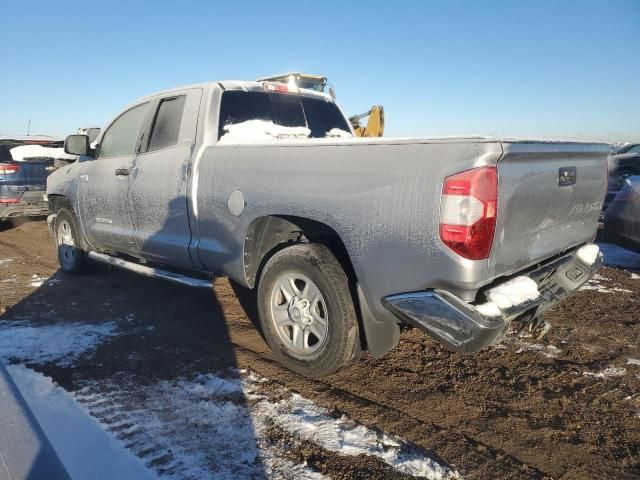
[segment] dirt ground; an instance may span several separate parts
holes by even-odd
[[[321,382],[301,378],[278,365],[254,326],[255,310],[253,294],[223,279],[216,280],[213,292],[191,290],[120,271],[97,268],[93,274],[73,277],[60,273],[44,220],[0,226],[0,256],[13,258],[10,267],[0,269],[0,323],[28,316],[51,323],[52,314],[67,321],[103,322],[114,318],[136,318],[119,326],[126,333],[101,346],[89,361],[80,359],[72,369],[51,365],[40,369],[67,390],[74,391],[87,380],[106,380],[122,374],[144,383],[228,367],[246,368],[361,424],[408,440],[469,479],[524,478],[640,478],[640,364],[628,359],[640,359],[640,280],[621,269],[602,268],[599,287],[578,292],[547,315],[554,327],[543,340],[510,339],[501,346],[469,357],[448,352],[415,328],[404,331],[398,348],[380,360],[364,354],[354,367]],[[370,458],[337,456],[302,441],[286,454],[332,478],[403,478]],[[59,279],[39,288],[31,285],[35,276]],[[288,442],[285,434],[274,427],[273,442]]]

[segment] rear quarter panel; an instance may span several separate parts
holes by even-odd
[[[501,153],[500,143],[484,140],[386,141],[349,140],[340,141],[312,140],[297,143],[254,145],[214,145],[205,149],[199,161],[195,189],[199,238],[196,250],[200,261],[207,269],[220,270],[235,280],[244,283],[243,247],[246,233],[251,222],[262,215],[293,215],[323,222],[339,234],[346,247],[361,285],[373,310],[382,312],[381,298],[391,294],[428,288],[448,288],[454,292],[458,289],[479,287],[487,277],[487,262],[463,260],[440,243],[438,232],[439,202],[443,178],[453,173],[483,165],[495,164]],[[231,214],[227,205],[229,196],[235,190],[241,190],[246,202],[245,211],[238,217]]]

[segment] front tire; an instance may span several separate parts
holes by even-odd
[[[315,244],[298,244],[283,249],[270,258],[263,268],[258,287],[258,309],[263,334],[273,353],[281,363],[292,371],[311,378],[320,378],[336,372],[352,363],[361,351],[359,328],[346,274],[339,263],[326,246]]]
[[[57,213],[54,226],[55,240],[60,268],[66,273],[75,274],[80,273],[85,270],[87,261],[85,253],[83,249],[75,216],[71,211],[65,208],[61,208]]]

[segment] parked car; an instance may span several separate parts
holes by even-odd
[[[640,252],[640,175],[626,178],[623,188],[618,192],[605,214],[604,221],[604,237],[606,241],[617,244],[623,247]]]
[[[80,127],[82,128],[78,128],[77,133],[79,134],[83,134],[88,136],[90,143],[92,143],[96,140],[99,135],[101,131],[101,127]]]
[[[27,136],[23,137],[0,137],[0,221],[10,218],[22,216],[47,215],[49,206],[43,197],[46,187],[47,169],[53,166],[56,158],[76,158],[64,153],[62,140],[46,136]]]
[[[608,191],[604,207],[605,212],[614,198],[624,185],[627,178],[636,175],[640,175],[640,144],[627,144],[614,153],[609,156],[608,163],[609,180],[608,183]]]
[[[363,347],[378,358],[397,345],[401,324],[414,325],[457,352],[474,352],[501,341],[511,325],[537,325],[548,308],[589,280],[601,262],[598,247],[593,244],[606,186],[605,164],[609,146],[604,144],[502,140],[486,137],[427,139],[353,138],[350,123],[329,95],[268,82],[222,82],[173,89],[132,102],[103,130],[92,150],[87,136],[69,135],[64,148],[69,153],[92,157],[60,169],[49,177],[50,226],[56,241],[61,270],[72,273],[82,271],[88,258],[188,285],[211,288],[210,275],[224,274],[245,287],[256,289],[260,323],[264,337],[279,360],[295,372],[314,377],[326,376],[353,362]]]

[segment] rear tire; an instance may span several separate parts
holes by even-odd
[[[54,228],[54,237],[57,250],[60,267],[65,273],[76,274],[83,272],[86,268],[87,261],[86,254],[82,247],[82,242],[77,225],[76,218],[72,211],[62,207],[57,213]]]
[[[320,378],[336,372],[354,362],[361,351],[359,328],[346,274],[339,263],[326,246],[315,244],[297,244],[281,250],[268,260],[262,271],[258,287],[258,309],[263,334],[273,353],[284,366],[297,373],[310,378]]]

